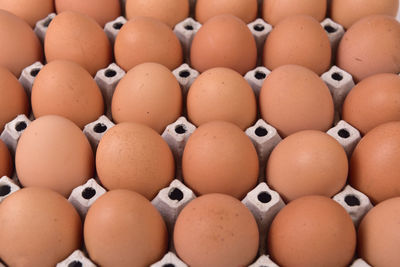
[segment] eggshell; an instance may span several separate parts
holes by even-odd
[[[190,54],[191,65],[198,71],[203,72],[210,68],[219,67],[223,67],[230,68],[238,72],[242,75],[256,66],[257,56],[257,52],[256,43],[252,34],[246,24],[238,18],[232,15],[217,15],[210,19],[199,29],[192,42]]]
[[[183,58],[181,45],[178,39],[171,29],[165,24],[155,19],[146,17],[134,17],[124,24],[121,29],[116,38],[114,47],[115,59],[118,65],[127,71],[139,64],[147,62],[153,62],[161,64],[172,70],[182,64]]]
[[[87,124],[95,120],[104,113],[104,107],[103,98],[100,90],[96,83],[88,72],[82,67],[76,63],[69,61],[59,60],[55,60],[44,66],[38,74],[34,82],[32,89],[32,94],[31,99],[33,112],[36,118],[46,115],[57,115],[66,117],[82,128]]]
[[[0,206],[0,257],[10,266],[54,266],[67,257],[75,250],[80,248],[81,244],[81,233],[82,229],[80,217],[74,208],[67,200],[57,193],[48,189],[42,188],[24,188],[12,194],[3,201]]]
[[[325,18],[327,7],[327,0],[264,0],[262,10],[262,16],[265,21],[270,24],[274,26],[284,19],[296,15],[308,15],[314,17],[317,21],[321,21]]]
[[[173,28],[177,24],[182,21],[189,16],[189,0],[127,0],[125,10],[128,20],[137,16],[150,17],[166,23],[169,27]]]
[[[371,200],[375,204],[390,198],[400,196],[400,156],[399,152],[400,148],[400,122],[396,121],[383,124],[369,131],[361,140],[356,147],[352,155],[350,163],[349,183],[353,187],[367,195]]]
[[[360,81],[369,76],[380,73],[400,73],[400,23],[392,17],[383,15],[373,15],[362,19],[353,24],[351,28],[344,35],[339,45],[337,53],[337,65],[341,68],[352,74],[354,81]]]
[[[109,190],[118,189],[129,189],[137,192],[143,195],[150,200],[154,198],[159,190],[167,186],[174,179],[174,159],[171,151],[168,145],[157,132],[146,125],[126,122],[118,124],[107,131],[101,139],[97,149],[96,158],[96,165],[97,173],[103,185]]]
[[[14,75],[6,68],[0,67],[0,132],[4,129],[5,124],[9,122],[14,119],[17,115],[22,114],[28,115],[29,109],[29,101],[25,92],[22,86],[18,81]]]
[[[259,167],[258,162],[257,153],[252,143],[245,133],[236,125],[228,122],[220,121],[214,121],[203,124],[195,130],[188,140],[183,153],[182,166],[184,181],[196,194],[201,195],[211,193],[222,193],[230,195],[240,199],[244,197],[250,190],[254,188],[257,182]]]
[[[334,117],[334,106],[332,98],[328,88],[319,76],[308,69],[300,66],[292,65],[282,66],[271,72],[264,82],[259,96],[261,117],[277,129],[280,135],[284,137],[301,130],[317,130],[326,131],[332,126]]]
[[[74,123],[63,117],[52,115],[48,115],[39,118],[33,121],[24,131],[20,138],[16,149],[15,164],[19,180],[24,187],[45,187],[53,190],[67,197],[75,187],[85,183],[89,178],[93,177],[94,162],[93,153],[89,143],[82,131]]]
[[[0,46],[2,50],[0,54],[0,66],[7,68],[18,78],[23,68],[32,64],[37,61],[42,61],[42,45],[30,26],[25,21],[14,15],[4,10],[0,10]]]
[[[219,1],[211,0],[197,0],[195,8],[195,19],[203,24],[209,19],[218,15],[225,14],[230,14],[235,16],[239,18],[247,24],[251,22],[257,18],[258,7],[257,4],[257,0],[217,0]]]
[[[74,61],[84,67],[93,77],[98,70],[106,67],[111,63],[112,57],[111,45],[103,29],[97,24],[95,20],[83,14],[71,11],[66,11],[57,15],[51,22],[47,30],[44,42],[45,55],[48,62],[58,59]]]
[[[55,8],[58,14],[59,13],[69,10],[85,14],[91,17],[102,27],[108,22],[113,20],[121,15],[121,8],[119,0],[87,0],[83,1],[79,0],[55,0]]]
[[[374,0],[354,0],[350,1],[346,0],[331,0],[330,9],[330,15],[332,19],[340,24],[347,29],[348,28],[357,21],[367,16],[376,14],[389,15],[395,18],[399,7],[399,0],[382,0],[378,1]]]
[[[267,38],[264,46],[263,63],[268,69],[273,70],[280,66],[288,64],[297,64],[309,68],[319,75],[328,70],[331,60],[331,48],[328,36],[317,20],[309,16],[301,15],[295,15],[287,18],[279,22],[270,33]]]
[[[54,12],[54,4],[53,0],[0,0],[0,8],[14,14],[27,22],[32,28],[35,26],[36,22],[46,17],[50,13]]]
[[[193,267],[202,266],[248,266],[254,259],[257,254],[259,239],[257,224],[251,212],[238,200],[232,197],[221,194],[209,194],[197,198],[193,200],[182,210],[177,219],[174,230],[174,245],[179,256],[184,262]]]
[[[142,123],[147,125],[155,130],[159,133],[163,132],[166,126],[174,122],[181,115],[182,109],[182,93],[178,82],[175,77],[168,68],[160,64],[154,63],[144,63],[136,66],[127,73],[118,84],[113,95],[112,102],[112,114],[114,121],[118,123],[123,122],[131,122]]]
[[[375,127],[383,123],[393,121],[400,121],[400,76],[395,74],[389,74],[385,73],[371,76],[363,80],[354,87],[347,96],[344,102],[342,116],[344,120],[354,126],[363,134],[365,134]]]
[[[106,193],[99,198],[90,208],[87,214],[84,225],[84,234],[85,244],[91,259],[100,266],[149,266],[160,259],[166,252],[168,244],[168,235],[166,226],[161,216],[155,207],[145,198],[136,192],[125,190],[114,190]]]
[[[11,177],[13,169],[12,159],[9,151],[5,143],[1,140],[0,141],[0,177],[5,176]]]
[[[190,88],[187,98],[187,106],[188,116],[191,121],[198,126],[210,121],[217,120],[222,120],[231,122],[236,124],[243,130],[251,126],[255,121],[257,113],[257,108],[256,99],[253,90],[244,78],[240,74],[233,70],[225,68],[214,68],[206,71],[199,76],[194,82]]]
[[[400,266],[400,255],[398,249],[400,246],[400,197],[389,199],[380,203],[367,213],[361,222],[358,231],[358,254],[372,266]]]
[[[349,266],[353,258],[356,246],[356,232],[351,218],[344,208],[332,199],[321,196],[307,196],[298,199],[290,203],[279,212],[271,224],[268,236],[268,242],[269,252],[275,262],[281,266],[324,266],[328,267]]]
[[[340,191],[346,183],[348,172],[348,160],[345,152],[342,146],[332,137],[324,132],[310,130],[298,132],[289,136],[279,143],[272,152],[267,163],[266,176],[266,182],[272,189],[276,190],[285,201],[288,202],[300,197],[308,195],[322,195],[327,197],[331,197]]]

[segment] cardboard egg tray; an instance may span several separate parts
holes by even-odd
[[[250,266],[255,267],[267,266],[272,267],[279,266],[270,259],[266,246],[266,240],[268,229],[274,217],[285,205],[278,193],[270,189],[265,182],[265,166],[269,156],[274,147],[282,140],[275,128],[263,120],[259,119],[254,125],[248,128],[245,132],[254,145],[258,154],[260,165],[259,183],[254,189],[250,191],[242,201],[253,214],[259,227],[260,237],[259,257]],[[167,126],[162,136],[172,150],[176,165],[176,179],[167,187],[159,191],[158,195],[152,200],[152,204],[158,209],[165,221],[170,235],[170,242],[169,251],[162,259],[150,266],[157,267],[183,267],[187,265],[177,257],[173,245],[172,234],[175,222],[180,212],[190,201],[196,197],[192,190],[183,183],[181,164],[182,156],[185,145],[191,134],[195,131],[196,127],[183,116],[175,122]],[[321,76],[331,92],[335,106],[335,126],[326,132],[341,144],[349,157],[361,138],[359,131],[344,121],[340,119],[340,112],[344,99],[354,85],[352,75],[334,65]],[[93,122],[85,126],[83,131],[87,137],[95,154],[98,143],[107,130],[114,126],[111,116],[111,101],[113,93],[118,83],[126,73],[117,64],[113,63],[106,68],[99,70],[94,78],[102,92],[106,106],[105,114]],[[198,76],[199,72],[191,68],[189,58],[190,46],[194,36],[202,24],[189,17],[175,26],[174,32],[181,42],[184,55],[185,63],[172,72],[181,86],[184,100],[191,85]],[[259,17],[248,25],[256,41],[259,58],[258,67],[246,73],[244,77],[249,83],[258,99],[259,93],[264,80],[269,75],[270,71],[261,65],[261,58],[263,45],[272,27]],[[373,206],[367,196],[348,185],[342,191],[333,197],[350,215],[356,227],[362,218]],[[94,177],[73,190],[68,200],[73,204],[83,220],[90,206],[106,191],[102,186],[98,178]],[[6,125],[0,137],[7,145],[13,158],[19,138],[25,129],[34,118],[32,114],[28,119],[25,115],[20,115]],[[88,267],[97,266],[89,259],[83,246],[57,265],[59,267],[66,267],[79,266]],[[344,32],[344,28],[327,17],[320,25],[325,29],[331,43],[333,55]],[[19,80],[30,98],[32,86],[36,76],[44,65],[39,61],[23,69]],[[0,202],[20,188],[17,176],[15,172],[12,178],[4,176],[0,179]],[[105,25],[104,30],[112,44],[120,29],[127,20],[121,16]],[[56,14],[52,13],[42,20],[38,21],[34,30],[39,39],[43,41],[49,24]],[[361,259],[355,259],[351,266],[358,267],[370,266]],[[190,0],[192,15],[196,0]],[[123,7],[125,1],[121,0]],[[5,265],[0,262],[0,267]]]

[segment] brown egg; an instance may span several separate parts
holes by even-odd
[[[358,254],[372,266],[400,266],[400,256],[398,248],[400,247],[400,197],[396,197],[382,202],[367,213],[361,222],[358,231]]]
[[[24,20],[34,29],[36,22],[46,17],[50,13],[54,12],[54,4],[53,0],[0,0],[0,8],[14,14]]]
[[[157,210],[146,198],[135,192],[127,190],[114,190],[108,192],[100,197],[90,208],[87,214],[84,225],[84,234],[85,244],[90,257],[94,262],[100,266],[117,266],[121,267],[128,266],[149,266],[153,263],[161,259],[166,252],[168,245],[168,235],[166,226],[160,214]]]
[[[5,143],[1,140],[0,141],[0,177],[5,176],[11,177],[12,175],[13,168],[12,159],[9,151]]]
[[[55,60],[44,66],[35,79],[32,89],[32,94],[31,99],[33,112],[36,118],[46,115],[57,115],[65,117],[69,119],[82,128],[87,124],[94,121],[104,113],[104,107],[103,98],[99,88],[89,73],[82,67],[74,62],[61,60]]]
[[[354,126],[363,134],[365,134],[375,127],[383,123],[393,121],[400,121],[400,76],[395,74],[389,74],[385,73],[371,76],[363,80],[354,87],[347,96],[344,102],[342,116],[344,120]]]
[[[214,68],[206,71],[199,76],[194,82],[190,88],[187,98],[187,108],[188,116],[191,122],[198,126],[210,121],[217,120],[222,120],[234,123],[244,130],[250,126],[255,121],[257,113],[257,108],[256,99],[253,90],[244,78],[240,74],[233,70],[225,68]]]
[[[263,63],[268,69],[273,70],[280,66],[288,64],[297,64],[308,68],[320,75],[329,69],[331,58],[331,46],[327,34],[317,20],[309,16],[299,15],[288,17],[277,24],[270,33],[267,38],[264,47]]]
[[[322,80],[314,73],[308,69],[300,66],[292,65],[286,65],[280,67],[273,71],[265,80],[261,89],[259,100],[260,100],[260,109],[262,118],[272,125],[278,130],[280,135],[284,137],[301,130],[317,130],[326,131],[332,126],[334,117],[334,106],[331,94],[328,88]]]
[[[325,18],[327,7],[327,0],[265,0],[263,3],[263,7],[262,11],[263,19],[268,23],[274,26],[278,24],[282,20],[289,17],[296,15],[308,15],[314,17],[317,21],[321,21]]]
[[[124,24],[116,38],[114,47],[115,59],[118,65],[127,71],[139,64],[147,62],[153,62],[161,64],[172,70],[182,64],[183,58],[181,45],[179,40],[170,28],[165,24],[153,18],[141,17],[134,17]]]
[[[211,193],[224,193],[235,197],[241,199],[256,185],[258,176],[259,167],[257,153],[251,141],[239,127],[232,123],[221,121],[213,121],[202,125],[190,136],[183,152],[182,165],[183,175],[185,183],[199,195]]]
[[[52,115],[48,115],[39,118],[33,121],[24,131],[19,140],[16,151],[15,161],[16,169],[19,180],[24,187],[46,187],[58,192],[67,198],[72,190],[76,187],[86,182],[89,178],[93,177],[93,165],[94,161],[93,154],[90,144],[81,130],[74,123],[63,117]]]
[[[81,241],[82,229],[80,217],[73,206],[64,198],[56,192],[43,188],[24,188],[12,194],[3,201],[0,206],[0,256],[8,266],[54,266],[67,257],[75,250],[81,248]]]
[[[174,230],[174,242],[175,248],[180,258],[187,264],[193,267],[208,266],[247,266],[252,263],[257,253],[259,241],[259,236],[257,224],[251,212],[238,200],[232,197],[221,194],[209,194],[197,198],[193,200],[182,210],[177,219]]]
[[[126,122],[118,124],[107,131],[100,141],[96,155],[96,165],[97,173],[103,185],[109,190],[118,189],[127,189],[135,191],[143,195],[150,200],[154,198],[159,191],[170,183],[174,177],[174,159],[171,151],[168,145],[157,132],[147,126],[140,124]]]
[[[232,15],[218,15],[208,20],[199,30],[194,37],[191,47],[190,58],[192,66],[198,71],[203,72],[210,68],[219,67],[224,67],[233,69],[243,75],[256,66],[257,56],[257,50],[255,41],[253,36],[246,24],[238,18]]]
[[[360,19],[361,19],[370,15],[377,14],[389,15],[395,18],[399,7],[399,0],[382,0],[378,1],[374,0],[357,0],[353,1],[343,0],[331,0],[330,11],[330,15],[333,20],[340,24],[345,28],[350,28],[350,26]]]
[[[14,75],[6,68],[0,67],[0,131],[3,131],[5,124],[9,122],[14,119],[17,115],[22,114],[28,115],[29,109],[29,101],[23,87],[18,81]]]
[[[350,185],[367,195],[375,204],[390,198],[400,196],[400,156],[399,152],[400,148],[400,122],[390,122],[381,125],[368,132],[361,140],[356,147],[351,157],[350,166],[349,181]]]
[[[400,22],[390,16],[378,15],[374,15],[362,19],[355,23],[344,35],[339,45],[337,53],[337,60],[336,64],[341,68],[352,74],[355,81],[360,81],[369,76],[380,73],[400,73]]]
[[[83,1],[79,0],[55,0],[55,8],[58,14],[65,11],[73,11],[85,14],[91,17],[102,27],[108,22],[109,22],[121,15],[121,9],[119,0],[87,0]]]
[[[331,197],[340,191],[346,183],[348,172],[348,160],[345,152],[343,148],[334,138],[327,134],[319,131],[311,130],[298,132],[289,136],[279,143],[272,152],[267,164],[266,175],[266,180],[267,184],[277,191],[286,202],[288,202],[300,197],[308,195],[322,195],[327,197]]]
[[[239,18],[247,24],[251,22],[257,18],[258,7],[257,4],[257,0],[217,0],[219,1],[211,0],[197,0],[195,10],[195,19],[203,24],[209,19],[218,15],[225,14],[230,14],[235,16]]]
[[[147,125],[155,130],[159,133],[163,132],[166,126],[172,123],[181,115],[182,109],[182,93],[178,82],[169,69],[162,65],[157,63],[144,63],[136,66],[127,73],[118,84],[113,95],[112,102],[112,114],[114,121],[118,123],[123,122],[133,122],[142,123]]]
[[[318,266],[330,266],[334,267],[343,266],[348,266],[353,258],[356,246],[356,232],[351,218],[344,208],[332,199],[321,196],[307,196],[298,199],[290,203],[280,211],[274,219],[270,227],[268,237],[268,242],[269,252],[276,263],[281,266],[297,266],[301,267]]]
[[[57,15],[51,22],[47,30],[44,42],[45,55],[48,62],[58,59],[68,60],[76,62],[86,69],[93,77],[98,70],[106,67],[111,63],[112,57],[112,52],[110,43],[103,29],[97,24],[95,20],[85,15],[71,11],[66,11]]]
[[[0,9],[0,44],[1,50],[0,57],[0,66],[7,68],[18,78],[23,69],[37,61],[41,61],[43,52],[42,49],[42,45],[30,26],[23,20],[8,12]]]
[[[165,23],[172,28],[178,23],[186,19],[189,15],[189,0],[131,0],[127,0],[125,10],[127,19],[135,18],[136,16],[149,17],[156,19]]]

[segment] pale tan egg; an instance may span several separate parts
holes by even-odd
[[[163,218],[151,202],[138,193],[127,190],[112,190],[101,196],[90,208],[85,219],[84,228],[84,238],[86,248],[91,259],[100,266],[108,267],[117,266],[121,267],[140,266],[149,266],[162,258],[167,251],[168,245],[168,232]]]
[[[296,15],[308,15],[313,17],[318,21],[322,21],[325,17],[327,9],[327,0],[264,0],[263,2],[262,13],[263,19],[268,23],[274,26],[284,19]]]
[[[97,71],[108,66],[112,60],[112,49],[109,41],[105,33],[95,20],[86,15],[71,11],[64,11],[56,16],[50,23],[45,36],[44,45],[45,54],[47,62],[55,60],[67,60],[74,61],[84,67],[93,77]]]
[[[54,0],[0,0],[0,9],[2,9],[10,12],[24,20],[34,29],[36,23],[40,20],[44,18],[49,14],[54,12]]]
[[[257,115],[257,107],[255,95],[251,87],[243,77],[235,71],[227,68],[213,68],[202,73],[194,82],[190,88],[187,98],[187,108],[188,116],[191,122],[198,126],[214,120],[222,120],[234,123],[244,130],[253,124]]]
[[[134,17],[124,24],[121,29],[115,40],[114,51],[116,63],[126,71],[142,63],[149,62],[159,63],[172,70],[182,64],[183,59],[182,48],[179,40],[173,32],[171,28],[165,24],[153,18],[143,17]]]
[[[94,171],[94,159],[93,152],[88,140],[79,127],[66,118],[54,115],[47,115],[34,120],[24,131],[20,138],[16,149],[15,162],[15,166],[20,183],[25,187],[43,187],[51,189],[61,194],[65,197],[68,197],[74,188],[85,183],[88,179],[93,177]]]
[[[29,109],[29,101],[24,89],[13,74],[7,69],[3,67],[0,67],[0,131],[3,131],[5,124],[9,122],[14,119],[17,115],[24,114],[28,117]]]
[[[178,23],[186,19],[189,15],[189,0],[127,0],[125,8],[126,16],[129,19],[136,17],[136,16],[149,17],[156,19],[165,23],[172,28]]]
[[[393,17],[382,15],[373,15],[362,19],[353,24],[346,32],[340,42],[337,53],[336,63],[338,66],[351,74],[356,82],[360,81],[369,76],[380,73],[394,73],[396,74],[400,72],[400,22]]]
[[[160,64],[154,63],[144,63],[136,66],[127,73],[118,84],[113,95],[112,102],[112,114],[114,121],[118,123],[123,122],[133,122],[146,124],[161,134],[167,126],[172,123],[181,115],[182,109],[182,93],[178,81],[168,68]]]
[[[218,15],[225,14],[230,14],[235,16],[239,18],[247,24],[251,22],[257,18],[258,7],[257,0],[197,0],[195,8],[195,19],[203,24],[209,19]]]
[[[300,65],[310,69],[319,75],[327,71],[330,66],[331,60],[331,46],[327,34],[318,21],[312,17],[303,15],[296,15],[285,19],[279,22],[268,35],[264,46],[263,63],[268,69],[273,70],[278,67],[283,65],[292,64]]]
[[[68,10],[78,12],[87,15],[91,17],[102,27],[108,22],[109,22],[121,15],[121,8],[119,0],[87,0],[83,1],[79,0],[55,0],[55,7],[57,14]]]
[[[13,167],[12,158],[7,146],[6,145],[1,139],[0,141],[0,177],[5,176],[9,176],[7,177],[11,178],[13,170]]]
[[[191,65],[200,72],[203,72],[210,68],[219,67],[231,68],[243,75],[256,66],[257,56],[257,49],[255,40],[251,32],[245,23],[234,15],[224,15],[216,16],[208,20],[199,30],[196,34],[191,45],[190,55]]]
[[[0,45],[1,49],[0,58],[0,66],[4,67],[11,71],[17,78],[23,69],[37,61],[42,61],[43,51],[42,45],[30,26],[22,19],[9,12],[0,9]]]
[[[51,190],[43,188],[34,187],[30,188],[24,188],[8,196],[0,205],[0,256],[5,263],[9,266],[31,267],[32,266],[53,266],[62,261],[75,251],[81,247],[82,233],[82,229],[81,220],[75,208],[61,195]]]

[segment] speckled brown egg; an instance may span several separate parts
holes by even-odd
[[[15,164],[18,177],[21,184],[25,187],[43,187],[51,189],[61,194],[65,197],[68,197],[72,190],[76,187],[85,183],[88,179],[93,177],[94,163],[94,158],[92,149],[88,141],[80,128],[76,126],[73,122],[63,117],[52,115],[47,115],[34,120],[24,131],[19,140],[16,151]]]
[[[332,199],[321,196],[307,196],[298,199],[290,203],[279,212],[273,220],[268,233],[268,250],[274,261],[281,266],[297,266],[301,267],[318,266],[334,267],[343,266],[349,266],[353,258],[356,247],[356,232],[351,218],[344,208]]]
[[[320,77],[305,67],[294,65],[286,65],[276,69],[267,77],[262,86],[259,99],[260,103],[260,109],[262,118],[277,129],[280,135],[284,137],[301,130],[317,130],[326,131],[332,126],[334,117],[334,106],[331,94],[328,88]]]
[[[11,178],[13,169],[13,165],[11,156],[7,146],[6,145],[1,139],[0,141],[0,177],[5,176],[9,176],[7,177]]]
[[[58,263],[66,258],[74,251],[81,247],[81,238],[82,232],[81,220],[75,208],[61,195],[51,190],[43,188],[24,188],[8,196],[0,205],[0,256],[8,266],[19,266],[23,267],[38,266],[54,266]]]
[[[133,122],[146,124],[161,134],[167,126],[172,123],[181,115],[182,107],[182,93],[178,81],[168,68],[160,64],[154,63],[144,63],[136,66],[127,73],[118,84],[113,95],[112,102],[112,114],[114,121],[118,123],[123,122]]]
[[[255,41],[251,32],[245,23],[235,16],[226,14],[216,16],[208,20],[199,30],[196,34],[192,42],[190,54],[191,65],[198,71],[203,72],[210,68],[219,67],[223,67],[230,68],[238,72],[242,75],[256,66],[257,56],[257,50]]]
[[[375,127],[383,123],[393,121],[400,121],[400,75],[384,73],[371,76],[363,80],[354,87],[347,96],[343,105],[342,118],[356,128],[363,134],[365,134]]]
[[[28,115],[29,109],[29,101],[24,89],[13,74],[6,68],[0,67],[0,132],[4,129],[5,124],[9,122],[14,119],[17,115],[22,114]]]
[[[40,71],[35,79],[32,89],[31,99],[33,112],[36,118],[47,115],[57,115],[65,117],[69,119],[82,128],[87,124],[94,121],[104,113],[104,108],[103,97],[98,86],[88,71],[76,63],[70,61],[58,60],[54,60],[43,67]]]
[[[400,159],[400,122],[396,121],[383,124],[369,131],[361,140],[356,147],[352,155],[350,163],[349,184],[355,188],[368,196],[373,203],[378,203],[387,199],[400,196],[400,167],[399,163]]]
[[[209,19],[218,15],[225,14],[230,14],[235,16],[239,18],[247,24],[251,22],[257,18],[258,7],[257,4],[257,0],[217,0],[219,1],[211,0],[197,0],[195,8],[195,19],[203,24]]]
[[[288,202],[300,197],[308,195],[322,195],[327,197],[331,197],[340,191],[346,183],[348,172],[348,161],[347,156],[342,146],[332,137],[324,132],[310,130],[298,132],[285,138],[275,147],[270,156],[267,164],[266,173],[266,182],[273,189],[279,192],[282,198]]]
[[[263,63],[268,69],[273,70],[280,66],[288,64],[297,64],[308,68],[320,75],[329,69],[331,61],[331,48],[329,39],[325,31],[316,19],[312,17],[303,15],[296,15],[285,19],[279,22],[268,35],[264,46]]]
[[[380,203],[367,213],[360,223],[358,231],[358,253],[366,262],[372,266],[400,266],[400,255],[397,250],[400,246],[400,197],[396,197],[384,201]]]
[[[352,74],[354,80],[357,82],[369,76],[380,73],[400,73],[400,23],[393,17],[382,15],[373,15],[362,19],[353,24],[344,35],[339,45],[337,53],[337,60],[336,64],[341,68]]]
[[[317,21],[321,21],[325,18],[327,7],[327,0],[264,0],[262,10],[263,19],[268,23],[274,26],[284,19],[296,15],[308,15],[314,17]]]
[[[54,12],[54,0],[0,0],[0,9],[8,11],[23,19],[34,29],[36,22],[46,17],[50,13]]]
[[[112,190],[101,196],[90,208],[85,219],[84,228],[84,234],[85,244],[90,257],[94,262],[100,266],[108,267],[115,266],[127,267],[132,266],[149,266],[161,259],[166,252],[168,245],[168,234],[166,226],[160,214],[154,206],[145,198],[141,195],[135,192],[127,190]]]
[[[96,167],[98,176],[103,185],[109,190],[118,189],[127,189],[135,191],[143,195],[150,200],[154,198],[159,190],[169,185],[173,178],[175,169],[174,158],[168,145],[157,132],[149,127],[142,124],[132,123],[125,122],[118,124],[107,131],[100,141],[97,149],[96,158]]]
[[[182,48],[179,40],[169,26],[153,18],[143,17],[134,17],[124,24],[116,38],[114,48],[115,57],[116,63],[126,71],[142,63],[149,62],[159,63],[172,70],[182,64],[183,59]]]
[[[186,19],[189,15],[189,0],[127,0],[125,8],[126,16],[129,19],[133,18],[137,16],[150,17],[157,19],[165,23],[172,28],[178,23]]]
[[[213,68],[202,73],[194,82],[190,88],[187,98],[187,108],[188,116],[191,122],[198,126],[210,121],[217,120],[222,120],[234,123],[244,130],[249,127],[255,121],[257,113],[257,108],[256,99],[253,90],[244,78],[240,74],[233,70],[226,68]]]
[[[76,62],[86,69],[93,77],[98,70],[106,67],[111,63],[112,57],[112,49],[109,41],[105,33],[95,20],[86,15],[72,11],[64,11],[56,16],[50,23],[45,36],[44,45],[45,55],[48,62],[55,60],[68,60]]]
[[[214,121],[203,124],[197,128],[188,140],[183,153],[182,164],[183,175],[186,186],[187,185],[199,195],[211,193],[224,193],[235,197],[241,199],[256,185],[258,176],[259,167],[257,153],[252,143],[246,134],[236,125],[228,122],[220,121]]]
[[[22,19],[6,11],[0,9],[0,45],[1,49],[0,58],[0,66],[7,68],[18,78],[23,69],[37,61],[41,61],[42,59],[43,50],[42,45],[30,26]]]
[[[259,236],[257,224],[251,212],[238,200],[230,196],[219,194],[209,194],[197,198],[193,200],[182,210],[177,219],[174,230],[174,245],[178,255],[185,263],[193,267],[210,266],[247,266],[252,263],[256,256],[259,242]]]

